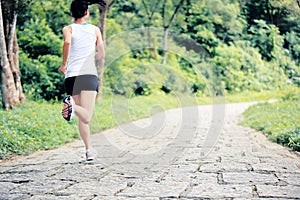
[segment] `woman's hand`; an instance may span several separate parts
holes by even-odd
[[[59,69],[59,70],[64,76],[66,73],[66,65],[64,64],[62,64]]]

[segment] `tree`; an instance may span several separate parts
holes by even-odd
[[[166,13],[167,0],[164,0],[163,3],[162,16],[164,32],[164,53],[163,64],[166,64],[167,55],[168,47],[168,37],[169,29],[171,25],[174,21],[176,17],[176,16],[183,4],[185,0],[180,0],[176,6],[172,14],[171,15],[170,19],[166,22],[167,18]],[[174,3],[172,2],[171,2],[172,4]]]
[[[2,104],[3,108],[7,109],[11,109],[15,105],[25,101],[25,96],[22,89],[20,74],[18,58],[18,53],[19,49],[17,40],[16,29],[17,16],[18,4],[18,0],[9,1],[1,0],[0,9],[0,34],[1,64],[0,68],[1,76],[1,84]]]
[[[300,16],[299,13],[299,9],[297,5],[298,0],[297,1],[291,0],[262,0],[258,1],[248,1],[245,5],[243,9],[244,14],[250,26],[255,24],[255,20],[263,20],[267,22],[267,24],[273,24],[278,27],[281,33],[283,34],[290,31],[292,29],[298,29],[299,20]]]
[[[113,4],[117,2],[117,0],[112,0],[111,2],[108,0],[102,0],[98,2],[98,6],[100,14],[98,26],[100,29],[102,36],[103,41],[105,46],[106,46],[106,20],[109,10]],[[104,65],[104,61],[103,59],[101,63],[98,64],[100,65],[98,68],[98,78],[99,92],[97,96],[97,100],[100,101],[101,101],[102,95],[103,81]]]
[[[159,7],[160,0],[156,0],[154,4],[154,5],[149,2],[147,2],[144,0],[142,0],[142,4],[146,12],[146,13],[148,20],[147,24],[148,32],[148,43],[149,47],[151,47],[153,42],[152,41],[151,32],[151,28],[152,22],[154,15],[157,11],[158,5]],[[153,49],[155,48],[149,48],[151,57],[154,58],[155,58],[154,50]]]

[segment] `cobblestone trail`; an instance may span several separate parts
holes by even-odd
[[[243,111],[253,103],[239,103],[222,105],[190,107],[181,109],[175,109],[156,114],[152,118],[140,120],[130,124],[117,127],[92,136],[94,149],[97,153],[97,159],[91,163],[84,162],[83,145],[81,141],[74,142],[57,149],[48,151],[41,151],[25,157],[19,157],[13,160],[0,162],[0,199],[109,199],[131,199],[135,200],[144,199],[148,200],[173,199],[300,199],[300,159],[299,155],[277,144],[268,141],[264,135],[249,128],[238,126]]]

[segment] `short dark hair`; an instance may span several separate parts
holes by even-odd
[[[99,4],[101,6],[105,8],[107,7],[107,2],[104,0],[86,0],[84,1],[88,2],[89,5],[95,4]]]
[[[72,18],[73,16],[76,20],[77,19],[81,18],[85,16],[86,12],[88,9],[88,3],[86,1],[82,0],[73,0],[73,2],[71,4],[71,9],[70,7]]]

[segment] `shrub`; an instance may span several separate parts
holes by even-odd
[[[250,42],[241,41],[237,41],[229,46],[225,45],[221,45],[216,48],[216,55],[212,61],[215,65],[213,67],[213,72],[216,77],[221,81],[227,93],[235,93],[245,91],[256,91],[269,90],[281,88],[288,84],[288,77],[285,76],[283,71],[274,63],[268,63],[263,60],[257,49],[251,47]],[[269,74],[272,73],[272,76]]]
[[[40,20],[32,18],[29,21],[25,22],[23,30],[18,31],[18,39],[19,45],[24,52],[31,58],[36,59],[40,56],[49,54],[54,55],[61,55],[62,51],[62,40],[58,37],[60,36],[55,35],[47,23],[46,20]]]
[[[22,75],[21,77],[25,94],[30,98],[35,100],[39,100],[43,99],[47,100],[56,99],[56,98],[61,99],[64,94],[64,87],[63,82],[65,77],[57,71],[61,63],[61,59],[57,56],[52,55],[48,55],[40,56],[38,60],[36,59],[29,58],[25,53],[21,51],[20,54],[20,70]]]

